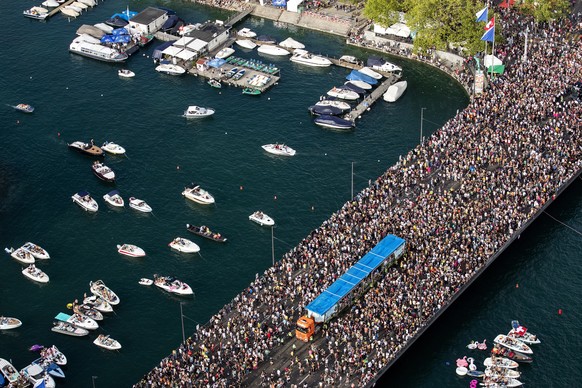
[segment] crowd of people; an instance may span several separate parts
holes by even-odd
[[[582,167],[581,96],[573,92],[572,84],[581,79],[582,52],[578,35],[572,33],[582,19],[577,16],[534,29],[533,20],[512,10],[498,10],[504,33],[513,38],[496,49],[515,59],[505,74],[492,80],[490,87],[430,137],[411,151],[309,235],[252,283],[138,382],[134,387],[208,387],[253,386],[278,387],[319,386],[363,386],[374,379],[439,312],[484,266],[493,255],[518,234],[567,181],[579,174]],[[407,240],[407,253],[388,270],[385,276],[344,314],[326,324],[319,339],[309,344],[299,344],[294,338],[295,323],[305,307],[387,234],[394,234]],[[522,60],[526,26],[531,39],[526,62]]]

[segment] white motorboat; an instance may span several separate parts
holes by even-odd
[[[99,44],[87,42],[81,37],[76,37],[69,46],[69,51],[70,51],[76,54],[106,62],[114,62],[116,63],[123,62],[128,59],[128,54],[124,52],[121,52],[113,48]],[[61,12],[67,11],[74,12],[73,10],[62,8]]]
[[[494,378],[494,379],[499,378],[507,378],[518,379],[521,375],[522,374],[518,371],[508,368],[487,367],[485,370],[485,376],[488,376]]]
[[[186,296],[189,295],[193,295],[193,291],[189,285],[179,280],[172,276],[162,276],[154,275],[154,284],[158,287],[168,292],[178,295]]]
[[[28,18],[39,20],[43,20],[47,18],[48,16],[48,12],[49,11],[44,8],[35,6],[29,9],[23,11],[23,15]]]
[[[518,321],[512,321],[512,328],[507,335],[509,337],[514,338],[529,345],[533,344],[537,344],[542,343],[537,336],[527,331],[527,328],[521,325],[520,325]]]
[[[184,111],[184,115],[183,116],[187,118],[202,118],[207,117],[212,115],[216,112],[213,108],[209,108],[197,106],[188,106],[188,108]]]
[[[284,48],[299,49],[304,49],[305,45],[289,37],[283,41],[279,42],[279,46]]]
[[[262,226],[273,226],[275,223],[273,219],[264,213],[260,211],[255,212],[249,216],[249,220],[250,220]]]
[[[376,70],[387,73],[396,72],[402,71],[402,68],[387,61],[380,65],[373,65],[371,69]]]
[[[55,319],[72,324],[76,327],[82,328],[88,330],[96,330],[99,326],[97,322],[93,319],[87,316],[76,313],[72,315],[67,314],[60,312],[55,318]]]
[[[383,76],[375,71],[368,67],[364,67],[358,70],[359,72],[364,74],[375,79],[379,80],[383,78]]]
[[[236,44],[246,49],[250,49],[251,50],[258,46],[257,45],[257,44],[252,41],[247,39],[242,39],[244,40],[236,40]]]
[[[101,146],[102,150],[114,155],[122,155],[126,152],[125,148],[115,143],[111,142],[106,142]]]
[[[124,201],[123,199],[120,195],[118,190],[113,190],[103,196],[103,199],[110,205],[116,207],[124,207]]]
[[[118,70],[118,74],[120,77],[127,78],[131,78],[135,77],[135,73],[132,71],[128,69],[120,69]]]
[[[493,357],[489,357],[484,360],[484,366],[487,367],[491,367],[508,368],[513,369],[518,368],[519,364],[519,363],[510,359],[503,357],[499,357],[491,356]]]
[[[92,170],[95,175],[100,179],[106,182],[114,182],[116,177],[115,173],[111,168],[107,166],[103,163],[99,161],[95,161],[92,165]]]
[[[121,346],[119,342],[108,335],[106,335],[100,334],[93,342],[94,344],[102,348],[109,350],[117,350],[121,349]]]
[[[79,14],[81,14],[83,10],[81,7],[79,7],[75,6],[71,4],[64,7],[65,9],[72,10],[78,13]]]
[[[19,373],[10,362],[0,357],[0,371],[8,385],[12,385],[17,386],[20,377]]]
[[[66,365],[68,360],[67,359],[65,355],[55,346],[57,345],[52,345],[51,347],[41,350],[41,356],[55,363],[59,366],[64,366]]]
[[[106,313],[113,312],[113,308],[110,303],[103,299],[95,295],[93,295],[83,299],[83,303],[91,306],[97,310],[103,313],[103,312]]]
[[[0,316],[0,330],[8,330],[17,328],[21,326],[22,322],[18,319],[17,318]]]
[[[31,364],[21,370],[20,372],[32,385],[37,387],[37,384],[42,384],[43,379],[45,388],[54,388],[56,385],[54,380],[40,365],[36,364]]]
[[[172,241],[168,244],[171,248],[180,252],[185,253],[196,253],[200,251],[200,247],[198,245],[191,241],[187,239],[179,237],[177,237]]]
[[[354,64],[356,64],[360,61],[354,56],[348,55],[344,55],[339,58],[340,61],[351,63]]]
[[[31,362],[31,364],[36,364],[40,366],[47,373],[54,377],[65,378],[65,375],[62,369],[53,361],[45,357],[41,357]]]
[[[55,321],[51,330],[54,332],[72,336],[84,336],[89,334],[88,330],[76,326],[70,323],[62,321]]]
[[[19,248],[15,250],[13,248],[7,249],[9,248],[5,248],[5,251],[10,254],[11,257],[20,262],[24,264],[31,264],[35,262],[35,259],[33,255],[22,247]]]
[[[248,28],[241,28],[237,33],[237,35],[249,38],[253,38],[257,36],[257,34]]]
[[[485,376],[482,386],[489,388],[505,388],[518,387],[523,385],[523,383],[516,379],[500,378],[495,379],[495,378]]]
[[[205,205],[210,205],[215,203],[214,197],[207,191],[201,188],[199,185],[192,183],[183,190],[182,195],[186,198],[194,202]]]
[[[265,151],[270,153],[272,154],[284,156],[294,156],[296,153],[296,151],[290,147],[284,144],[280,144],[277,143],[273,144],[267,144],[262,146],[262,147]]]
[[[351,107],[348,102],[336,100],[320,100],[322,101],[318,101],[315,105],[324,106],[331,106],[336,107],[345,111],[349,110],[352,108]]]
[[[75,7],[82,10],[85,10],[90,7],[88,5],[78,1],[74,1],[76,2],[71,3],[71,6]]]
[[[139,282],[137,282],[141,285],[149,286],[153,284],[153,280],[146,278],[141,278]]]
[[[123,244],[121,245],[117,245],[118,253],[128,256],[133,257],[142,257],[146,255],[145,251],[141,248],[135,245],[129,244]]]
[[[30,265],[22,270],[22,274],[28,278],[34,281],[41,283],[48,283],[49,281],[49,276],[41,270],[36,267],[35,264],[30,264]]]
[[[98,205],[96,201],[92,198],[88,192],[84,191],[80,191],[71,197],[73,201],[86,211],[91,212],[98,212]]]
[[[160,64],[154,69],[157,71],[165,74],[178,76],[186,73],[185,69],[177,65],[171,64]]]
[[[258,47],[257,51],[260,53],[275,56],[285,56],[290,54],[291,53],[287,50],[273,45],[264,44]]]
[[[77,0],[80,2],[86,4],[91,7],[96,6],[97,4],[97,0]]]
[[[59,3],[55,0],[47,0],[41,3],[41,4],[43,7],[54,8],[59,6]]]
[[[359,98],[359,94],[353,91],[346,89],[342,89],[335,87],[333,88],[327,92],[327,95],[333,97],[342,99],[347,100],[356,100]]]
[[[107,302],[112,305],[116,305],[120,303],[120,299],[111,289],[106,286],[102,280],[98,280],[96,281],[92,281],[88,284],[90,284],[90,291],[95,295],[101,298]]]
[[[104,317],[103,317],[102,313],[90,305],[88,304],[73,304],[73,311],[76,313],[87,316],[92,319],[96,321],[102,321]]]
[[[27,251],[36,259],[49,259],[50,257],[49,253],[46,250],[39,246],[31,242],[27,242],[20,248],[22,248]]]
[[[98,23],[94,25],[96,27],[108,34],[110,34],[113,32],[114,28],[104,23]]]
[[[399,81],[389,87],[385,93],[384,92],[383,97],[384,101],[390,102],[394,102],[398,100],[407,88],[407,81]]]
[[[314,67],[326,67],[331,65],[332,63],[330,60],[322,56],[312,54],[307,51],[300,49],[296,49],[290,59],[290,61],[301,64]]]
[[[234,48],[226,47],[222,49],[214,56],[217,58],[221,59],[225,59],[227,58],[235,52]]]
[[[528,355],[533,353],[532,349],[526,344],[516,339],[507,336],[502,334],[500,334],[495,337],[494,342],[507,348],[514,351],[524,354]]]
[[[349,84],[355,85],[356,86],[362,89],[366,90],[370,90],[372,89],[372,85],[360,80],[351,80],[344,82],[344,85]]]
[[[152,208],[144,201],[140,199],[138,199],[134,197],[130,197],[129,200],[129,207],[130,207],[138,211],[147,213],[152,212]]]
[[[64,7],[60,9],[60,12],[67,16],[72,17],[78,17],[80,14],[72,9]]]

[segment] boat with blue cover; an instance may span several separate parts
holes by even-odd
[[[363,89],[354,84],[353,84],[349,81],[345,83],[343,84],[345,85],[338,87],[340,88],[350,90],[362,95],[366,93],[366,90]]]
[[[314,115],[327,115],[336,116],[344,113],[346,111],[336,106],[328,105],[313,105],[308,108],[310,112]]]
[[[362,81],[368,83],[366,84],[375,85],[378,83],[378,80],[357,70],[352,70],[346,77],[346,79],[350,81],[353,80]]]
[[[168,18],[164,23],[160,29],[163,32],[169,32],[175,25],[178,22],[179,18],[178,16],[174,14],[175,15],[169,15]]]
[[[324,127],[338,129],[352,129],[355,125],[353,121],[348,120],[338,117],[330,115],[320,115],[314,119],[314,124]]]

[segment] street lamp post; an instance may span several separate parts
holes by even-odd
[[[355,198],[354,197],[354,193],[353,195],[354,189],[354,162],[351,162],[351,199]]]
[[[95,388],[95,379],[99,376],[92,376],[92,387]]]
[[[274,226],[275,225],[271,226],[271,230],[272,250],[272,264],[274,267],[275,263],[274,245]]]
[[[420,130],[420,143],[422,146],[423,142],[423,115],[424,111],[426,108],[424,107],[422,108],[421,109],[421,113]]]
[[[185,341],[185,332],[184,328],[183,313],[183,307],[182,309],[183,302],[180,302],[181,320],[182,332],[183,344]]]

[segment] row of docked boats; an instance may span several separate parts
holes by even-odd
[[[101,147],[95,145],[92,140],[89,144],[81,141],[75,141],[66,145],[71,149],[90,156],[103,156],[105,151],[106,152],[113,155],[124,155],[126,152],[125,148],[116,143],[105,141]]]

